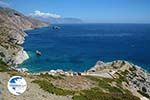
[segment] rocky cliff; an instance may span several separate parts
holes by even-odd
[[[44,22],[30,18],[25,16],[19,12],[9,8],[0,7],[0,60],[1,60],[10,65],[14,65],[22,63],[24,60],[28,59],[28,55],[27,54],[20,45],[23,43],[25,39],[24,39],[27,35],[24,31],[24,30],[38,28],[46,26],[48,26],[48,24]]]

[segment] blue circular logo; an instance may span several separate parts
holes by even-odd
[[[10,94],[11,93],[14,95],[20,95],[25,92],[26,88],[27,88],[27,84],[24,78],[20,76],[14,76],[10,78],[8,82],[8,87],[7,85],[9,92],[10,90]]]

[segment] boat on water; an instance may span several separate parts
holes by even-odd
[[[51,27],[55,30],[60,30],[62,28],[58,26],[56,26]]]
[[[41,56],[42,54],[40,51],[36,50],[36,55]]]

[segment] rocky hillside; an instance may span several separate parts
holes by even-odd
[[[120,83],[121,83],[122,88],[125,88],[132,92],[133,94],[141,98],[140,95],[144,95],[143,96],[148,98],[146,99],[140,99],[143,100],[149,100],[150,98],[150,73],[146,71],[140,67],[131,63],[130,63],[126,61],[118,60],[116,61],[105,63],[101,61],[98,61],[95,66],[88,71],[88,75],[96,76],[100,76],[106,78],[118,79],[120,79],[116,81]]]
[[[38,28],[43,27],[48,25],[47,23],[36,20],[25,16],[19,12],[9,8],[6,8],[0,7],[0,60],[1,60],[10,65],[14,65],[22,63],[22,62],[28,58],[28,56],[21,46],[20,46],[24,41],[24,37],[25,39],[26,34],[23,30]]]

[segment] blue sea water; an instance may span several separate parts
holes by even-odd
[[[97,61],[100,60],[106,62],[120,59],[121,60],[126,60],[138,65],[144,68],[145,69],[150,71],[150,24],[70,24],[66,25],[57,25],[61,27],[61,29],[59,30],[55,30],[50,27],[27,31],[28,35],[25,42],[23,46],[28,53],[30,57],[30,58],[21,65],[19,66],[27,68],[32,72],[48,71],[52,69],[62,69],[66,71],[78,71],[78,72],[87,70],[93,66],[94,66]],[[38,50],[42,52],[42,56],[37,56],[35,52],[37,50]]]

